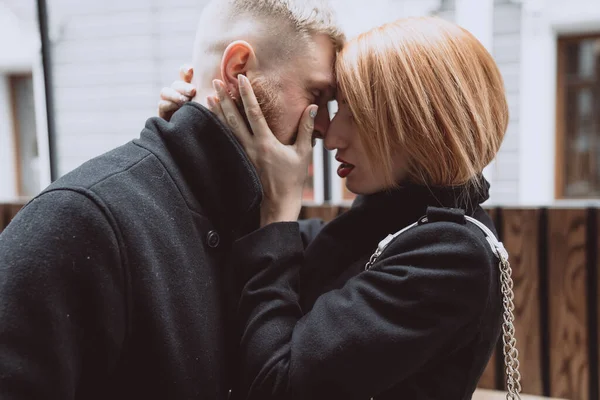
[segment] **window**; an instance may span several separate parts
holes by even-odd
[[[307,177],[303,190],[303,202],[313,202],[315,199],[315,195],[314,191],[315,187],[314,182],[314,163],[315,162],[311,161]]]
[[[40,177],[35,111],[33,88],[33,81],[31,75],[9,75],[10,93],[10,100],[12,107],[13,124],[16,169],[17,195],[30,197],[36,195],[40,190]]]
[[[323,148],[321,140],[317,140],[316,146],[313,149],[312,160],[309,166],[308,174],[303,191],[303,202],[306,204],[321,204],[324,200],[324,177]]]
[[[583,37],[568,37],[560,38],[558,44],[557,124],[556,185],[556,197],[567,199],[600,197],[600,33]]]

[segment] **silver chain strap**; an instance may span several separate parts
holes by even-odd
[[[514,284],[512,278],[512,271],[508,258],[508,254],[502,243],[497,240],[493,234],[487,227],[477,220],[469,216],[465,216],[466,219],[480,228],[484,233],[494,253],[499,260],[500,278],[500,287],[502,295],[503,311],[502,336],[507,389],[506,400],[521,400],[520,394],[521,390],[521,376],[519,370],[518,351],[516,347],[516,342],[514,322]],[[365,265],[365,271],[369,270],[375,263],[389,243],[398,236],[411,228],[423,223],[427,223],[427,218],[423,217],[420,221],[405,228],[393,235],[390,235],[379,244],[376,250]],[[372,396],[371,400],[375,400]]]
[[[502,326],[503,344],[503,350],[505,367],[507,390],[506,400],[520,400],[521,385],[520,381],[521,377],[519,370],[518,351],[516,347],[515,329],[514,324],[515,319],[514,314],[514,296],[512,274],[512,270],[507,258],[501,256],[499,261],[501,287],[503,306],[503,322]]]

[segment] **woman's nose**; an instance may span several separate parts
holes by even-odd
[[[343,136],[341,132],[341,128],[336,116],[331,121],[327,130],[324,135],[323,140],[324,146],[327,150],[331,151],[337,149],[344,148],[344,143]]]

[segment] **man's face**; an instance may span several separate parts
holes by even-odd
[[[306,108],[311,104],[319,105],[319,109],[315,122],[315,130],[322,136],[328,128],[330,119],[327,107],[327,102],[333,98],[335,89],[335,80],[333,70],[335,59],[335,51],[331,40],[325,35],[319,35],[314,37],[307,50],[301,54],[297,54],[294,59],[278,67],[277,78],[267,77],[258,77],[252,80],[253,87],[269,126],[277,138],[284,144],[290,144],[295,141],[301,117]]]

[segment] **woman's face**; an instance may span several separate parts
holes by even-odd
[[[338,175],[342,178],[346,178],[346,186],[352,193],[363,195],[375,193],[386,189],[390,186],[386,183],[385,174],[380,162],[375,161],[370,164],[366,150],[362,144],[356,124],[343,94],[338,91],[336,98],[338,105],[338,111],[332,120],[324,137],[324,146],[331,151],[336,151],[336,158],[341,164],[337,171]],[[397,183],[406,176],[406,164],[401,154],[401,148],[392,153],[393,175]]]

